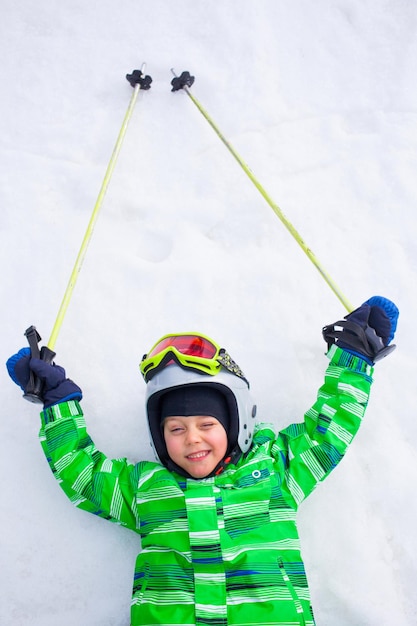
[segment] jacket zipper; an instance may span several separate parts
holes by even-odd
[[[298,617],[299,615],[299,620],[300,626],[305,626],[306,622],[305,623],[304,611],[300,601],[288,575],[284,566],[282,559],[278,559],[278,563],[282,577],[289,591],[294,602],[295,607]]]
[[[148,563],[145,563],[144,574],[144,576],[139,596],[139,601],[142,602],[149,580],[150,576],[150,567]]]

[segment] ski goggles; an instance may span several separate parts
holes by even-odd
[[[191,369],[205,374],[216,375],[223,367],[237,376],[247,381],[242,371],[226,351],[215,342],[206,336],[199,334],[169,334],[161,338],[142,359],[140,366],[140,370],[146,382],[165,367],[174,363],[186,369]]]

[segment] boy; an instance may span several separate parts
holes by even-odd
[[[276,435],[269,424],[255,424],[255,409],[244,374],[230,356],[209,338],[196,334],[164,336],[143,359],[140,368],[147,384],[146,405],[150,438],[158,462],[130,463],[124,459],[110,460],[96,448],[88,434],[80,406],[81,392],[60,367],[31,357],[25,348],[9,359],[7,366],[11,377],[25,390],[31,370],[42,380],[44,408],[40,436],[47,459],[64,492],[78,507],[132,529],[142,536],[142,549],[135,567],[131,616],[131,626],[172,625],[231,626],[314,625],[308,586],[300,551],[296,520],[297,507],[340,461],[358,429],[368,401],[374,362],[391,351],[399,310],[386,298],[373,297],[343,320],[322,329],[329,348],[330,364],[316,401],[305,415],[304,423],[290,425]]]

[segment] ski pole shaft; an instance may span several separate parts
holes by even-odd
[[[149,76],[141,77],[144,72],[145,64],[143,64],[141,70],[136,70],[130,75],[125,76],[134,89],[114,148],[92,213],[66,289],[47,345],[52,351],[54,347],[72,296],[73,291],[84,260],[105,195],[113,173],[134,108],[138,94],[140,89],[149,89],[151,80]]]
[[[193,81],[188,81],[183,84],[179,83],[179,88],[183,89],[229,151],[278,217],[303,250],[313,264],[334,293],[349,313],[353,310],[353,306],[341,292],[333,280],[323,267],[315,255],[302,238],[301,236],[279,207],[274,201],[241,157],[220,130],[212,118],[197,99],[191,92],[189,88]],[[172,74],[178,79],[174,69],[171,69]]]

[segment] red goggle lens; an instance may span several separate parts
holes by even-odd
[[[217,352],[217,347],[212,342],[205,338],[197,335],[182,335],[178,336],[166,337],[157,344],[147,356],[147,358],[154,356],[162,352],[166,349],[171,347],[176,349],[180,353],[184,355],[210,359],[214,358]]]

